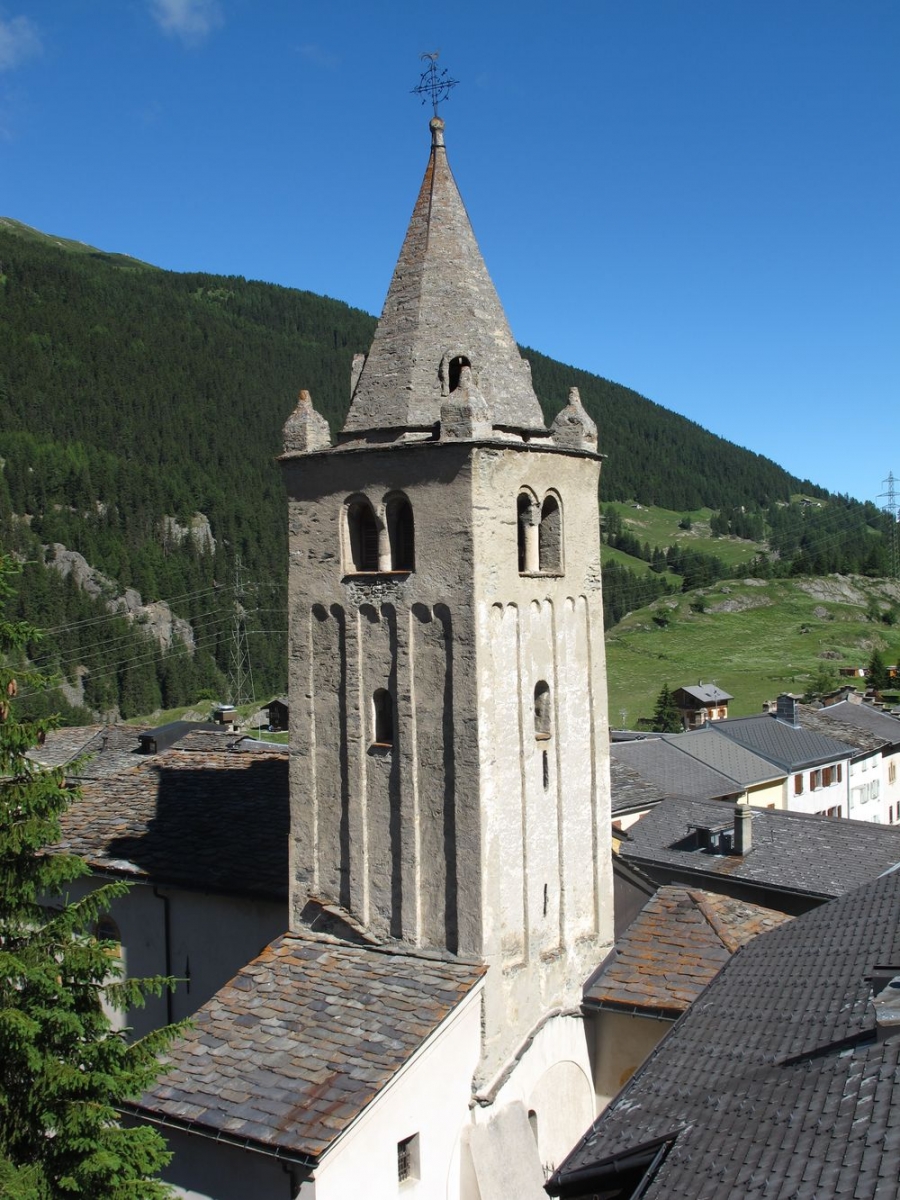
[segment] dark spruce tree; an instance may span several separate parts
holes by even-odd
[[[49,720],[18,720],[14,711],[17,690],[36,683],[22,667],[23,647],[35,639],[35,630],[24,622],[8,620],[0,610],[0,1196],[16,1200],[155,1200],[172,1194],[155,1176],[170,1158],[162,1137],[148,1126],[122,1127],[116,1106],[136,1097],[153,1082],[159,1070],[156,1054],[167,1046],[175,1029],[162,1030],[131,1044],[112,1025],[104,1005],[122,1010],[141,1003],[147,991],[159,992],[169,981],[124,979],[112,944],[95,936],[100,918],[127,886],[118,882],[103,886],[72,902],[65,898],[67,887],[89,871],[81,858],[44,851],[60,837],[60,818],[71,798],[62,770],[41,769],[26,752],[45,738]],[[0,555],[0,605],[9,597],[13,567]]]
[[[677,733],[682,731],[683,727],[681,715],[668,686],[666,682],[658,695],[654,711],[652,728],[654,732],[667,733]]]

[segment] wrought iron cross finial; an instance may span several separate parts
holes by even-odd
[[[421,95],[423,105],[431,100],[434,116],[437,116],[438,104],[448,98],[450,91],[459,82],[450,78],[446,69],[438,71],[437,66],[439,51],[420,54],[420,60],[428,60],[428,65],[421,75],[419,84],[412,90],[413,94]]]

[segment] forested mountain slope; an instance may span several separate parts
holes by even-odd
[[[301,387],[310,389],[316,405],[337,429],[348,406],[352,355],[369,347],[376,320],[336,300],[241,278],[168,272],[0,219],[0,539],[29,560],[43,558],[41,547],[60,543],[147,601],[168,599],[176,613],[190,619],[209,661],[169,690],[223,686],[235,613],[237,566],[246,587],[237,611],[249,634],[257,689],[269,693],[283,686],[285,665],[286,507],[277,465],[281,428]],[[771,461],[732,445],[627,389],[527,350],[538,394],[549,418],[565,403],[569,386],[576,384],[600,430],[604,500],[634,499],[672,509],[756,507],[787,500],[794,491],[825,495],[811,484],[792,477]],[[75,620],[73,588],[58,581],[37,589],[30,571],[23,600],[34,622],[68,630]],[[130,649],[125,656],[143,680],[126,709],[164,698],[160,664]],[[92,708],[115,704],[123,682],[115,660],[89,669],[102,693],[91,696]],[[198,512],[207,517],[213,540],[201,541],[180,533]],[[71,676],[81,648],[56,657],[62,673]],[[120,645],[139,634],[132,621]],[[79,609],[77,620],[86,631],[88,617]]]

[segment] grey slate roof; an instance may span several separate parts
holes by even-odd
[[[840,740],[847,740],[863,748],[888,748],[900,745],[900,720],[868,705],[844,701],[816,710],[801,708],[801,720],[805,720],[807,713],[813,713],[824,729]]]
[[[611,810],[613,815],[650,807],[665,798],[666,792],[612,753],[610,759],[611,799]]]
[[[191,1027],[168,1052],[166,1071],[135,1107],[144,1115],[292,1156],[316,1160],[362,1111],[480,980],[485,968],[475,964],[354,947],[305,934],[286,934],[271,944],[197,1012]]]
[[[683,753],[662,737],[644,738],[626,742],[614,742],[610,748],[611,758],[623,763],[669,796],[697,797],[705,799],[732,796],[744,790],[736,782],[701,762]]]
[[[598,1189],[585,1178],[616,1158],[664,1137],[675,1141],[642,1197],[646,1200],[894,1200],[900,1178],[900,1129],[895,1118],[900,1097],[900,1036],[877,1043],[868,975],[876,963],[900,964],[900,872],[894,872],[754,940],[731,958],[703,995],[678,1022],[577,1145],[548,1185],[549,1192],[584,1195]]]
[[[445,354],[467,357],[495,425],[539,431],[545,430],[541,409],[533,389],[529,367],[522,358],[480,252],[447,159],[443,136],[443,120],[431,121],[432,145],[425,175],[371,348],[354,392],[344,433],[390,428],[431,428],[440,418],[442,398],[441,364]]]
[[[739,743],[726,738],[718,737],[711,726],[699,730],[676,734],[661,735],[673,746],[745,787],[785,778],[785,772]]]
[[[846,744],[823,734],[789,724],[769,714],[713,722],[710,726],[717,734],[731,739],[788,771],[796,771],[848,757],[850,753]]]
[[[702,890],[665,886],[660,888],[625,932],[617,939],[612,953],[584,991],[585,1007],[609,1008],[674,1018],[696,999],[738,947],[754,937],[792,919],[781,912]]]
[[[686,694],[697,700],[702,705],[717,705],[732,700],[733,696],[713,684],[697,684],[699,685],[682,687],[677,690]]]
[[[654,867],[671,868],[696,880],[696,886],[716,887],[709,879],[734,880],[825,899],[841,895],[900,863],[900,828],[853,820],[835,819],[779,810],[753,809],[752,834],[753,848],[746,857],[718,855],[691,848],[691,829],[699,825],[721,825],[729,822],[734,807],[715,802],[670,798],[657,805],[621,836],[620,855],[635,863],[659,881],[662,875]]]
[[[289,813],[287,748],[249,753],[225,749],[220,738],[218,751],[172,750],[157,756],[114,751],[99,753],[81,777],[81,793],[62,817],[60,849],[79,854],[94,868],[135,878],[235,894],[282,900],[287,894]],[[194,735],[206,742],[207,734]],[[117,769],[107,769],[111,760]]]

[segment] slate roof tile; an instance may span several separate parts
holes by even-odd
[[[171,749],[159,755],[146,755],[114,749],[98,750],[96,758],[79,770],[81,793],[63,816],[59,849],[81,855],[94,868],[170,884],[181,884],[222,892],[284,900],[287,894],[289,811],[286,749],[250,754],[223,748],[221,734],[217,751]],[[126,736],[114,728],[116,740]]]
[[[692,847],[691,836],[693,828],[708,824],[720,825],[732,819],[733,809],[720,803],[672,797],[661,802],[627,830],[620,843],[619,854],[661,880],[667,867],[694,874],[700,887],[705,878],[732,877],[738,881],[821,897],[836,897],[858,886],[900,862],[900,827],[776,810],[753,809],[753,850],[744,857],[712,854]]]
[[[567,1174],[658,1138],[673,1135],[674,1144],[645,1193],[646,1200],[693,1200],[713,1193],[720,1200],[845,1197],[874,1200],[897,1195],[900,1164],[900,1131],[892,1109],[900,1066],[900,1036],[877,1042],[868,975],[874,962],[900,962],[900,872],[893,871],[749,942],[735,954],[582,1139],[550,1184],[551,1195]]]
[[[194,1015],[192,1028],[170,1049],[164,1074],[135,1108],[155,1118],[197,1122],[214,1132],[239,1134],[272,1149],[319,1157],[482,978],[484,967],[455,960],[391,953],[327,941],[305,934],[286,934],[272,944]],[[347,1032],[346,1014],[353,1013],[356,1033]],[[308,1001],[322,996],[324,1005],[315,1010]]]

